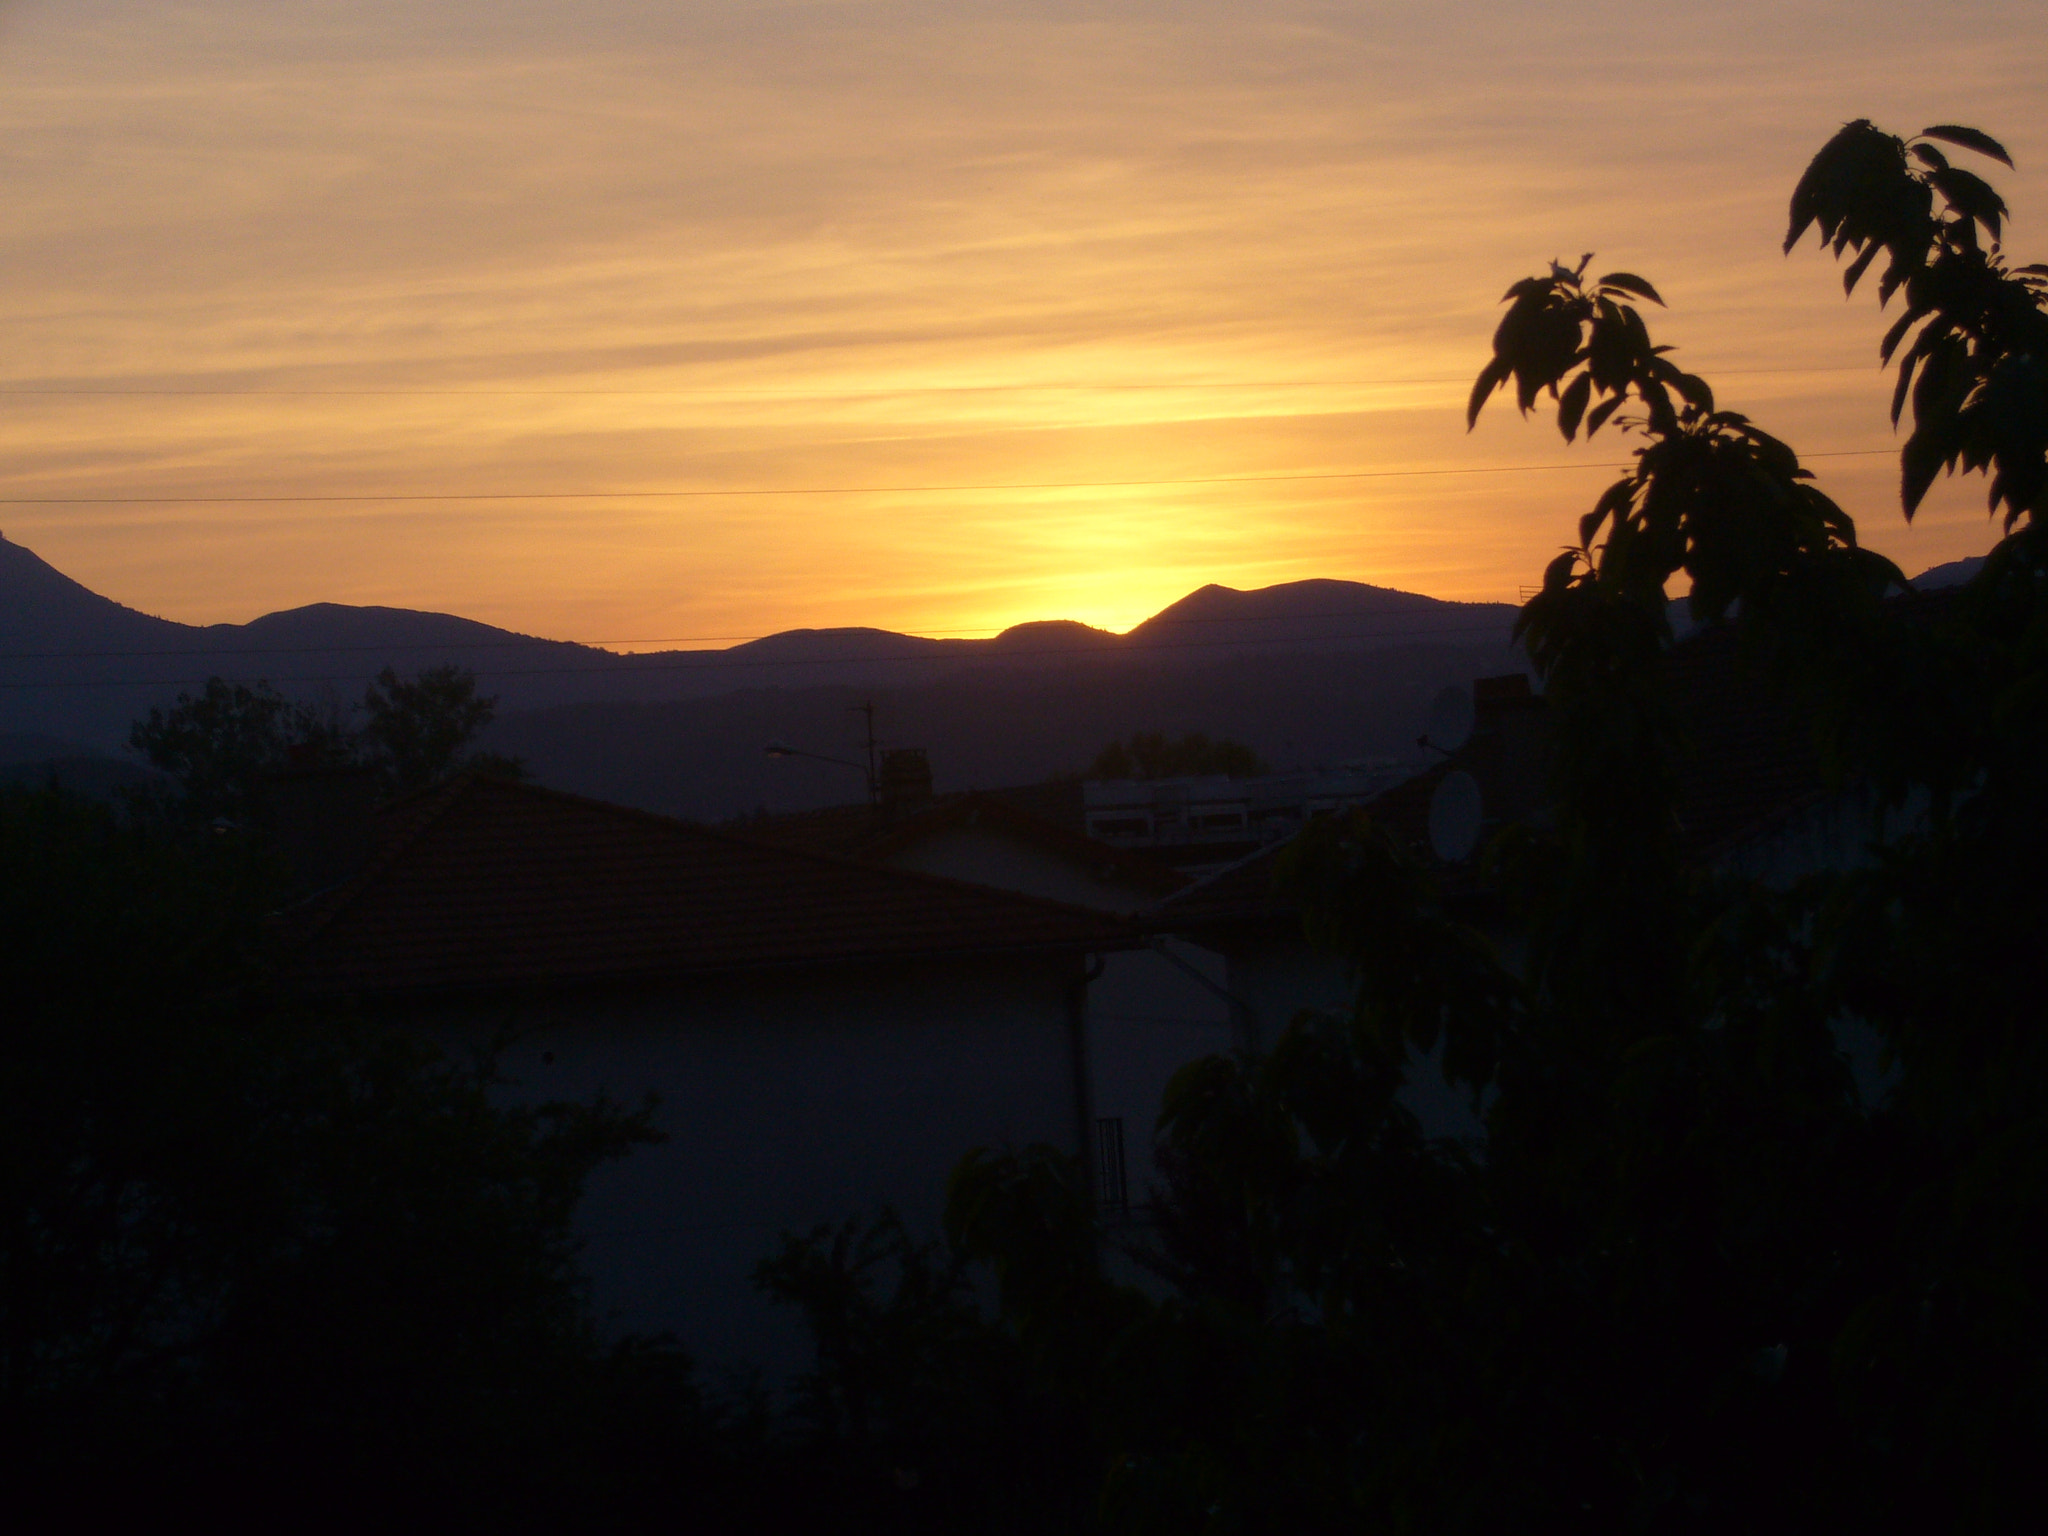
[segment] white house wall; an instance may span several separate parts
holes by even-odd
[[[1924,790],[1915,790],[1904,803],[1879,814],[1871,796],[1865,791],[1831,794],[1795,810],[1765,830],[1724,853],[1715,865],[1721,872],[1755,880],[1771,888],[1786,889],[1805,876],[1824,871],[1844,871],[1870,867],[1875,861],[1877,848],[1923,828],[1927,819],[1930,799]]]
[[[1127,1191],[1132,1205],[1143,1204],[1158,1176],[1152,1152],[1154,1132],[1168,1081],[1181,1066],[1207,1055],[1229,1052],[1236,1045],[1223,956],[1184,941],[1168,940],[1159,951],[1144,949],[1104,956],[1101,973],[1088,989],[1088,1062],[1092,1117],[1122,1123]]]
[[[1267,1046],[1303,1011],[1347,1014],[1353,1007],[1358,987],[1346,960],[1314,947],[1300,936],[1273,936],[1230,949],[1226,982],[1233,996],[1249,1006],[1241,1025],[1250,1042]],[[1441,1072],[1441,1043],[1429,1054],[1412,1053],[1400,1100],[1427,1136],[1468,1138],[1482,1134],[1484,1124],[1472,1104],[1469,1091],[1446,1084]]]
[[[1007,962],[755,977],[624,996],[542,1000],[464,1012],[458,1026],[468,1036],[509,1030],[514,1040],[501,1059],[511,1092],[532,1100],[585,1099],[601,1091],[630,1106],[654,1092],[662,1141],[594,1176],[577,1219],[597,1311],[608,1333],[671,1331],[713,1375],[757,1365],[772,1384],[807,1364],[806,1342],[793,1310],[765,1301],[749,1278],[782,1237],[894,1205],[920,1235],[935,1235],[950,1170],[974,1146],[1044,1142],[1075,1151],[1081,1139],[1066,977],[1078,979],[1079,964]]]

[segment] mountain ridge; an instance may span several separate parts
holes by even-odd
[[[1324,578],[1242,591],[1210,583],[1121,635],[1064,619],[1031,620],[984,639],[926,637],[869,626],[789,629],[721,649],[626,653],[526,634],[433,610],[318,603],[272,612],[241,624],[193,625],[155,618],[96,594],[19,544],[0,538],[0,608],[12,621],[0,637],[0,731],[58,738],[118,752],[131,722],[218,674],[345,706],[386,665],[405,673],[450,662],[470,667],[504,713],[595,703],[668,703],[762,688],[896,688],[933,684],[961,670],[1113,665],[1118,659],[1169,662],[1150,652],[1222,655],[1398,645],[1419,638],[1413,619],[1429,615],[1480,616],[1469,637],[1503,639],[1515,610],[1506,604],[1470,605]]]
[[[1518,609],[1508,604],[1462,603],[1324,577],[1245,590],[1209,583],[1120,635],[1068,620],[1028,620],[987,639],[934,638],[860,626],[791,629],[719,650],[623,653],[517,633],[455,615],[386,607],[310,603],[237,625],[184,625],[140,613],[97,595],[20,546],[0,540],[0,612],[21,623],[0,623],[0,763],[17,782],[42,781],[32,763],[62,763],[74,783],[135,772],[126,749],[128,724],[217,672],[347,707],[384,665],[406,673],[450,661],[472,668],[500,708],[485,744],[525,759],[539,781],[623,804],[710,820],[759,810],[797,810],[859,798],[865,707],[872,703],[881,745],[925,748],[939,789],[1012,785],[1079,771],[1105,743],[1141,729],[1240,739],[1280,769],[1409,756],[1440,688],[1525,667],[1508,636]],[[1917,585],[1946,585],[1967,578],[1978,562],[1962,561],[1921,573]],[[767,758],[768,741],[790,741],[825,759]]]

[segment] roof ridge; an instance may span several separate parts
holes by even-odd
[[[536,782],[506,778],[470,769],[456,777],[494,790],[551,799],[611,813],[631,819],[654,823],[671,830],[704,832],[711,830],[699,821],[600,799]]]
[[[545,787],[466,776],[443,787],[378,849],[373,863],[299,931],[293,973],[316,990],[454,989],[545,980],[557,982],[874,961],[896,963],[910,957],[1126,949],[1144,940],[1137,923],[1097,909],[942,876],[770,843]]]

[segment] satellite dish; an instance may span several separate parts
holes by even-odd
[[[1470,773],[1456,769],[1440,781],[1431,797],[1428,820],[1429,843],[1437,857],[1447,863],[1460,862],[1470,857],[1477,845],[1482,817],[1482,801],[1479,785]]]
[[[1429,713],[1427,730],[1422,743],[1446,753],[1457,751],[1470,737],[1476,720],[1473,698],[1469,688],[1451,684],[1440,691],[1433,702]]]

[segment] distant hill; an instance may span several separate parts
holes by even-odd
[[[160,774],[133,760],[90,751],[77,743],[38,735],[0,734],[0,786],[41,790],[53,784],[73,794],[104,799],[162,778]]]
[[[1974,577],[1984,564],[1984,557],[1976,555],[1930,568],[1911,579],[1915,590],[1933,591],[1962,585]]]
[[[240,625],[187,626],[142,614],[89,591],[20,545],[0,541],[0,732],[42,734],[91,751],[120,751],[132,721],[217,674],[242,681],[266,680],[289,694],[347,704],[387,664],[405,673],[450,661],[472,668],[504,714],[616,704],[671,704],[767,690],[859,689],[901,692],[972,674],[1054,675],[1069,667],[1109,664],[1168,672],[1244,654],[1376,649],[1438,639],[1498,645],[1513,616],[1508,605],[1458,605],[1354,583],[1310,580],[1248,593],[1205,587],[1123,636],[1060,619],[1022,624],[988,640],[937,640],[869,628],[792,630],[724,649],[630,655],[524,635],[448,614],[322,603],[274,613]]]
[[[9,733],[0,735],[0,767],[53,760],[57,758],[92,755],[87,748],[78,743],[53,737],[31,734]]]
[[[0,537],[0,643],[10,654],[23,645],[44,647],[73,642],[129,642],[140,646],[168,643],[191,627],[151,617],[104,598],[56,570],[27,549]]]
[[[533,707],[595,696],[654,697],[670,692],[662,672],[635,672],[641,659],[515,633],[456,616],[392,608],[317,604],[263,616],[246,624],[187,625],[142,614],[92,592],[19,545],[0,538],[0,734],[46,734],[94,751],[121,751],[131,722],[217,674],[243,681],[266,680],[293,696],[349,702],[360,696],[369,679],[387,664],[407,673],[451,660],[472,668],[512,707]]]
[[[1280,769],[1414,756],[1431,701],[1444,685],[1520,669],[1520,657],[1498,638],[1492,644],[1391,646],[1371,651],[1188,655],[1131,650],[1007,671],[980,667],[914,686],[751,689],[711,698],[635,704],[594,703],[510,714],[491,727],[486,744],[524,759],[539,781],[599,798],[702,819],[857,801],[863,795],[862,754],[860,703],[872,700],[883,745],[925,747],[938,789],[1001,788],[1081,771],[1107,743],[1141,729],[1242,740]],[[770,741],[791,743],[844,762],[765,756]]]
[[[1498,637],[1512,624],[1516,610],[1504,604],[1457,603],[1365,584],[1324,579],[1299,581],[1246,592],[1213,584],[1197,590],[1132,629],[1126,643],[1161,647],[1255,649],[1353,649],[1439,638],[1462,644],[1477,636]]]
[[[1020,624],[989,640],[937,640],[870,628],[796,629],[721,650],[632,655],[528,636],[447,614],[320,603],[264,616],[244,625],[190,626],[148,616],[93,593],[22,547],[0,539],[0,762],[13,782],[43,781],[53,764],[78,783],[120,779],[129,723],[213,675],[267,680],[290,694],[347,705],[384,665],[406,673],[449,661],[470,667],[501,704],[489,745],[524,757],[540,781],[625,803],[705,818],[857,800],[864,787],[855,769],[801,758],[767,759],[762,749],[772,739],[853,761],[863,754],[854,704],[872,699],[884,744],[926,747],[940,788],[999,787],[1080,770],[1106,742],[1143,729],[1241,739],[1280,769],[1411,755],[1431,698],[1443,685],[1522,668],[1510,641],[1512,605],[1459,603],[1353,582],[1309,579],[1250,591],[1205,585],[1122,635],[1059,619]],[[1963,561],[1922,574],[1921,586],[1963,581],[1979,562]]]

